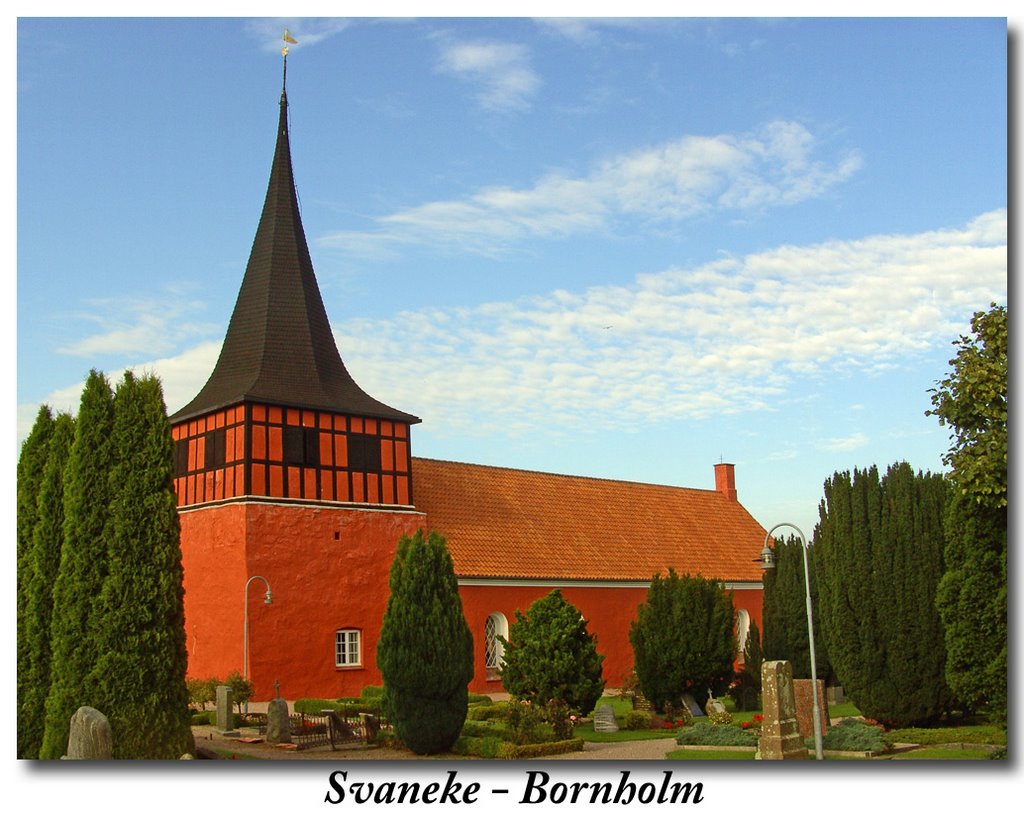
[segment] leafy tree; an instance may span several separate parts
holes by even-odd
[[[960,701],[973,709],[986,710],[994,721],[1005,723],[1007,712],[1007,478],[1008,444],[1007,419],[1008,323],[1007,306],[992,305],[989,311],[976,313],[971,321],[973,336],[962,336],[955,344],[959,349],[949,364],[954,370],[932,391],[933,415],[952,430],[951,447],[943,461],[951,468],[952,494],[945,517],[946,542],[945,555],[946,569],[935,600],[945,628],[948,682]]]
[[[236,706],[239,713],[242,713],[243,707],[252,697],[254,690],[254,686],[251,679],[244,678],[240,672],[236,670],[231,672],[223,683],[231,689],[233,702]],[[212,696],[211,700],[216,701],[216,688],[220,682],[214,682],[211,688]]]
[[[45,729],[40,758],[59,759],[66,750],[70,719],[81,705],[95,706],[95,693],[88,683],[99,654],[91,637],[94,629],[93,608],[101,589],[107,566],[106,528],[109,509],[108,477],[113,459],[114,405],[112,387],[103,375],[93,369],[86,380],[75,426],[75,435],[64,479],[64,536],[57,579],[54,585],[51,633],[51,682],[47,698]]]
[[[23,668],[26,672],[27,682],[19,709],[19,746],[22,758],[37,759],[42,743],[45,717],[45,704],[50,681],[51,656],[50,631],[53,603],[53,585],[58,571],[63,540],[63,489],[64,473],[74,435],[74,422],[70,415],[62,412],[53,422],[53,429],[47,448],[47,457],[39,490],[36,523],[27,557],[26,592],[26,616],[23,634],[28,657]]]
[[[898,727],[931,723],[947,710],[952,700],[944,677],[945,651],[941,622],[935,609],[935,595],[943,567],[942,517],[947,486],[941,476],[915,473],[907,463],[892,465],[880,480],[877,468],[834,475],[825,485],[825,498],[820,506],[813,547],[818,564],[819,600],[816,619],[820,620],[832,665],[846,692],[866,716]]]
[[[585,714],[592,711],[603,692],[602,665],[604,656],[597,653],[596,637],[589,633],[578,608],[565,600],[556,588],[530,605],[525,615],[517,609],[508,640],[501,639],[505,649],[501,676],[504,688],[517,700],[527,700],[539,708],[553,701]]]
[[[735,651],[734,622],[735,614],[731,597],[719,582],[686,575],[680,577],[671,569],[666,578],[656,574],[649,588],[645,603],[639,606],[637,618],[631,625],[629,636],[634,652],[635,668],[641,691],[656,709],[663,710],[667,704],[679,709],[684,694],[690,694],[700,702],[710,693],[720,695],[732,682]]]
[[[472,635],[464,618],[452,561],[444,537],[433,531],[426,537],[421,529],[412,537],[405,536],[400,540],[389,578],[390,591],[377,650],[377,663],[384,680],[383,704],[400,739],[416,754],[435,754],[450,747],[459,735],[467,714],[468,702],[467,686],[473,675],[473,648]]]
[[[173,759],[193,750],[185,675],[188,659],[185,650],[185,593],[182,583],[180,529],[173,485],[174,459],[171,429],[159,380],[152,375],[138,379],[129,371],[116,389],[114,429],[115,463],[109,474],[111,498],[108,554],[109,566],[98,601],[92,638],[99,652],[93,674],[97,703],[109,718],[115,758],[146,759]]]
[[[791,662],[794,678],[809,679],[811,674],[806,602],[806,578],[803,559],[803,542],[795,535],[791,535],[787,541],[777,537],[774,542],[775,567],[764,572],[763,622],[764,626],[763,647],[765,658],[771,660],[786,660]],[[815,619],[815,653],[816,673],[819,679],[827,679],[831,670],[820,620]],[[819,607],[819,581],[816,569],[815,549],[812,545],[808,553],[808,565],[811,571],[811,593],[813,610]]]
[[[28,723],[23,717],[26,693],[30,686],[29,677],[31,650],[25,628],[28,618],[27,606],[29,577],[31,572],[28,558],[38,515],[38,503],[44,468],[47,458],[49,441],[54,428],[54,421],[51,409],[44,404],[39,410],[32,430],[22,446],[17,467],[16,530],[16,559],[17,581],[16,591],[18,739],[17,754],[19,758],[35,757],[23,741],[28,732]]]

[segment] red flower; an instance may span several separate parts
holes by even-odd
[[[752,719],[756,722],[762,722],[763,720],[763,715],[761,714],[754,714]]]
[[[744,721],[741,725],[743,729],[749,729],[751,725],[752,724],[748,721]]]

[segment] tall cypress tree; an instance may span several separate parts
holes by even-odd
[[[384,704],[403,743],[418,754],[435,754],[450,747],[461,731],[468,709],[468,684],[473,675],[473,640],[464,617],[452,560],[443,537],[434,531],[426,537],[421,529],[412,537],[402,537],[389,576],[390,591],[377,650],[377,663],[384,680]]]
[[[777,537],[774,543],[775,567],[764,572],[763,623],[764,627],[763,644],[764,658],[770,660],[786,660],[791,662],[794,678],[811,678],[806,605],[806,578],[803,560],[802,541],[792,534],[787,541]],[[824,640],[821,621],[815,619],[815,657],[817,678],[828,679],[831,669]],[[819,589],[815,566],[815,549],[812,545],[808,553],[808,562],[811,572],[812,609],[819,608],[818,593]]]
[[[116,390],[114,431],[115,461],[109,479],[111,496],[108,555],[109,566],[99,596],[91,638],[98,651],[92,682],[96,689],[96,705],[105,711],[111,723],[115,759],[175,759],[193,750],[185,675],[187,664],[184,625],[184,596],[179,523],[173,486],[173,445],[160,383],[153,375],[138,379],[128,371]]]
[[[70,415],[62,412],[55,420],[39,494],[38,517],[27,559],[28,563],[25,638],[30,653],[27,667],[28,681],[19,718],[19,742],[24,744],[24,758],[37,759],[42,743],[45,717],[45,704],[50,683],[51,655],[50,630],[53,605],[53,586],[58,572],[63,541],[63,481],[74,433],[74,422]]]
[[[951,698],[944,677],[943,630],[933,603],[942,568],[943,535],[941,527],[945,490],[941,477],[914,473],[907,463],[893,465],[880,480],[877,468],[835,475],[826,485],[813,547],[820,567],[815,571],[821,585],[818,610],[832,665],[846,692],[866,716],[899,726],[931,723],[947,710]]]
[[[94,627],[91,622],[94,605],[106,573],[107,557],[105,536],[109,506],[108,478],[112,462],[112,440],[114,420],[113,392],[106,378],[93,369],[86,380],[77,417],[74,438],[64,480],[64,536],[59,569],[53,595],[54,610],[51,628],[52,663],[50,688],[47,696],[45,729],[40,758],[59,759],[66,750],[71,717],[81,705],[94,705],[94,693],[87,683],[99,654],[91,637]]]
[[[26,693],[30,685],[29,677],[31,648],[26,633],[29,576],[31,572],[28,557],[38,515],[38,503],[44,468],[47,458],[49,441],[54,428],[54,421],[51,409],[44,404],[39,410],[32,430],[22,446],[17,467],[16,530],[16,558],[17,580],[16,592],[18,741],[17,754],[19,758],[34,757],[23,742],[23,736],[27,734],[27,721],[23,719]]]

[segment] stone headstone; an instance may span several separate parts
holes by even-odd
[[[693,718],[701,717],[705,717],[705,713],[692,695],[687,693],[682,696],[682,701]]]
[[[112,758],[112,740],[110,724],[105,715],[92,707],[83,706],[78,709],[71,719],[66,759],[71,760],[108,760]]]
[[[724,704],[719,700],[714,698],[710,698],[706,706],[706,712],[709,716],[713,713],[725,713],[726,711]]]
[[[843,704],[845,700],[843,688],[840,686],[832,686],[827,688],[826,695],[828,705],[834,705]]]
[[[594,714],[593,723],[595,732],[618,732],[619,728],[616,721],[613,710],[610,704],[601,704],[596,710]]]
[[[798,728],[791,664],[787,661],[765,661],[762,665],[762,676],[763,720],[758,741],[757,760],[781,760],[808,759],[808,753]]]
[[[216,689],[216,729],[222,735],[239,735],[238,731],[234,729],[233,694],[231,687],[224,685],[219,685]]]
[[[267,713],[266,741],[271,744],[291,743],[290,722],[287,700],[277,697],[268,702]]]
[[[803,738],[813,737],[814,730],[813,717],[814,696],[811,679],[793,679],[797,720],[799,732]],[[821,736],[825,735],[829,719],[825,697],[824,681],[818,678],[818,701],[820,728]]]

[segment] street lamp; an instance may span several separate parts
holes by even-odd
[[[821,722],[817,681],[813,623],[809,568],[807,551],[808,545],[805,535],[799,528],[792,524],[783,522],[776,525],[767,533],[760,559],[762,570],[775,569],[775,556],[768,543],[775,531],[782,527],[787,527],[796,531],[801,540],[805,577],[806,599],[806,611],[808,626],[810,662],[812,686],[813,712],[813,720],[816,760],[824,760],[821,733]]]
[[[269,583],[265,577],[254,575],[248,579],[245,585],[244,598],[244,631],[243,654],[243,678],[248,680],[248,651],[249,629],[248,592],[249,585],[255,580],[259,579],[263,581],[267,588],[264,598],[264,604],[268,605],[272,604],[273,599]]]

